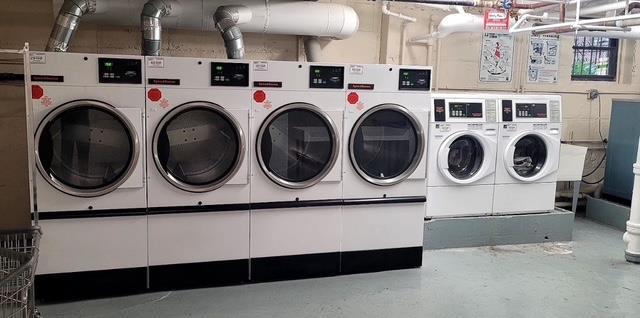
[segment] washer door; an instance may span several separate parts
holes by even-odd
[[[532,182],[540,179],[549,173],[547,166],[550,164],[549,159],[549,151],[552,147],[552,142],[545,136],[536,132],[525,132],[513,139],[509,144],[505,153],[505,165],[510,175],[518,180],[526,182]]]
[[[236,174],[244,158],[245,142],[244,135],[240,125],[230,113],[221,106],[207,102],[191,102],[179,106],[173,109],[163,117],[156,129],[153,140],[153,155],[157,167],[166,180],[179,189],[191,192],[205,192],[215,190],[223,185]]]
[[[353,166],[360,176],[372,184],[384,186],[396,184],[407,178],[414,172],[423,156],[424,146],[424,136],[423,129],[417,118],[404,107],[393,104],[382,104],[372,108],[359,117],[351,131],[350,140],[350,158]]]
[[[339,136],[334,123],[330,117],[316,106],[305,103],[292,103],[281,107],[272,112],[265,120],[258,131],[257,142],[256,146],[258,163],[263,171],[272,181],[281,186],[293,189],[307,188],[321,181],[330,171],[337,160],[339,149]]]
[[[464,131],[452,135],[447,138],[440,147],[438,155],[438,165],[441,172],[446,178],[453,182],[460,184],[467,184],[472,183],[484,177],[493,172],[489,167],[495,164],[495,160],[491,160],[490,155],[495,152],[495,143],[480,135],[474,132],[468,131]]]
[[[112,106],[102,102],[90,100],[78,100],[60,106],[48,114],[39,125],[35,137],[36,165],[43,177],[54,187],[68,194],[81,197],[94,197],[106,194],[116,189],[127,180],[135,168],[139,154],[139,143],[137,134],[131,122],[120,112]]]

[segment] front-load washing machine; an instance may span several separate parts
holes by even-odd
[[[314,64],[293,62],[253,61],[252,68],[253,98],[251,143],[252,147],[251,182],[251,232],[250,237],[251,279],[255,281],[334,275],[339,274],[342,184],[341,153],[342,121],[344,106],[344,67],[339,65]]]
[[[497,110],[497,97],[485,96],[477,94],[442,94],[432,94],[432,107],[429,127],[430,131],[428,147],[430,151],[428,155],[427,200],[426,217],[431,218],[482,215],[488,215],[492,213],[498,130],[496,114]]]
[[[416,267],[421,266],[426,192],[426,150],[431,81],[431,71],[430,67],[386,65],[350,65],[348,69],[344,135],[344,187],[341,266],[342,274]]]
[[[151,289],[159,289],[240,283],[249,279],[249,168],[249,114],[251,103],[251,91],[249,85],[249,62],[171,57],[146,57],[147,109],[147,152],[148,180],[149,280]]]
[[[41,226],[45,234],[42,238],[38,266],[38,288],[40,297],[64,297],[67,292],[90,297],[93,292],[107,292],[113,290],[143,290],[146,286],[147,244],[146,190],[144,185],[145,171],[145,159],[143,59],[137,56],[107,55],[42,52],[32,52],[30,58],[34,123],[36,173],[34,178],[35,192],[34,208],[39,212]]]
[[[554,208],[561,135],[561,96],[545,96],[521,95],[502,97],[499,102],[499,129],[495,185],[493,210],[495,214],[514,214],[544,212],[552,211]]]

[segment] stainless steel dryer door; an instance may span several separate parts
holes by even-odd
[[[189,102],[173,109],[165,115],[157,127],[153,139],[153,153],[155,164],[166,180],[179,189],[191,192],[205,192],[214,190],[222,186],[234,176],[240,167],[244,158],[245,142],[244,134],[237,120],[226,110],[221,106],[208,102]]]
[[[125,115],[109,104],[92,100],[78,100],[59,106],[47,115],[40,124],[35,135],[36,165],[41,174],[52,186],[68,194],[81,197],[94,197],[106,194],[118,188],[132,174],[139,156],[139,143],[138,136],[132,124]]]
[[[360,176],[370,183],[383,186],[397,184],[410,176],[417,167],[423,155],[424,149],[424,134],[422,126],[416,117],[404,107],[393,104],[383,104],[374,107],[365,112],[356,122],[351,132],[350,139],[350,156],[352,164]]]
[[[258,162],[264,172],[272,181],[281,186],[294,189],[307,188],[319,182],[326,176],[337,161],[339,150],[339,135],[331,117],[313,105],[305,103],[293,103],[282,106],[271,113],[265,120],[259,129],[256,146]]]

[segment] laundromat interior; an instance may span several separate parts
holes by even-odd
[[[440,0],[392,1],[354,0],[326,1],[253,0],[0,0],[0,317],[639,317],[640,309],[640,0]]]

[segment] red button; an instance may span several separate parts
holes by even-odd
[[[260,90],[257,91],[253,93],[255,94],[253,95],[254,99],[257,103],[261,103],[265,101],[266,99],[266,94],[264,91]]]
[[[38,85],[32,85],[32,99],[39,99],[44,95],[44,91],[42,87]]]
[[[162,97],[162,92],[158,89],[157,89],[153,88],[155,89],[150,89],[148,92],[148,99],[154,102],[159,101]]]
[[[347,101],[351,104],[356,104],[359,100],[359,95],[357,93],[353,92],[352,92],[348,94]]]

